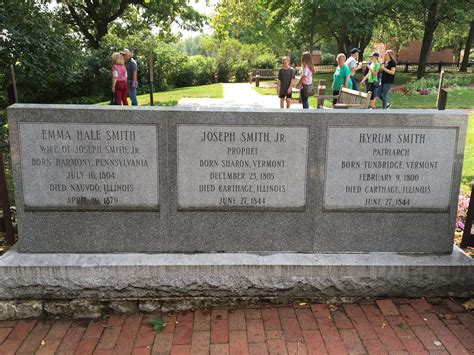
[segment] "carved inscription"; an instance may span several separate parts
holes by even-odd
[[[456,142],[457,130],[453,128],[394,128],[328,127],[328,144],[324,206],[329,209],[339,209],[356,208],[400,210],[411,209],[448,209],[450,202],[451,188]]]
[[[308,132],[308,127],[255,126],[208,125],[178,125],[178,207],[183,208],[214,208],[226,210],[251,208],[255,209],[276,208],[303,208],[305,204],[305,196]]]
[[[63,124],[41,123],[19,123],[21,155],[21,165],[25,205],[29,209],[56,208],[90,210],[111,210],[123,208],[157,208],[158,204],[157,137],[155,126],[149,125]]]

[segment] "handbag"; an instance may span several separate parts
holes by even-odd
[[[313,84],[308,84],[310,85],[303,84],[303,88],[305,92],[306,97],[314,96],[314,89]]]

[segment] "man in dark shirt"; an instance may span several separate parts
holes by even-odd
[[[125,60],[125,64],[127,71],[127,75],[128,91],[131,102],[134,107],[138,105],[136,94],[137,95],[138,82],[137,79],[137,65],[136,61],[132,57],[132,53],[129,49],[125,49],[121,52]]]
[[[286,106],[288,110],[291,104],[292,92],[292,88],[294,83],[295,77],[295,70],[289,66],[289,62],[290,62],[288,57],[284,57],[282,61],[283,66],[280,70],[278,76],[278,83],[277,87],[278,93],[280,100],[280,108],[284,108],[284,104],[286,99]]]

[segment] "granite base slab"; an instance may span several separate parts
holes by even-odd
[[[474,260],[455,247],[453,253],[443,255],[379,253],[359,254],[303,254],[291,253],[264,255],[223,253],[209,254],[24,254],[11,249],[0,257],[0,299],[72,299],[175,298],[204,297],[214,298],[265,297],[311,298],[321,300],[348,297],[380,297],[384,296],[399,297],[446,296],[469,297],[474,295]]]

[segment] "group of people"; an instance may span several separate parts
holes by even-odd
[[[383,108],[386,109],[391,106],[388,100],[390,89],[394,82],[396,67],[396,62],[395,53],[391,50],[387,50],[384,55],[382,64],[380,61],[380,54],[376,52],[371,53],[370,61],[367,64],[364,78],[362,79],[361,84],[365,84],[366,91],[371,93],[370,107],[375,109],[376,105],[375,101],[378,96],[382,101]],[[351,56],[346,60],[344,54],[338,54],[345,59],[338,61],[338,67],[336,70],[335,77],[338,70],[343,72],[350,77],[350,81],[352,85],[340,85],[340,81],[336,87],[333,82],[333,89],[338,95],[341,86],[351,89],[358,90],[357,82],[354,77],[355,72],[362,68],[363,63],[358,61],[360,49],[354,47],[351,51]],[[346,73],[349,68],[349,74]]]
[[[371,57],[365,68],[364,77],[360,83],[365,85],[367,92],[371,92],[370,107],[375,109],[376,105],[376,98],[379,97],[382,101],[383,108],[386,109],[391,106],[388,100],[390,89],[394,82],[396,67],[395,53],[391,50],[387,50],[384,55],[383,61],[381,64],[379,53],[375,52],[371,54]],[[357,48],[352,48],[350,57],[346,59],[345,54],[341,53],[336,56],[337,66],[333,76],[332,88],[334,97],[338,95],[342,87],[355,90],[358,90],[357,82],[354,76],[356,72],[362,69],[363,63],[359,61],[359,56],[360,50]],[[309,108],[308,100],[310,96],[314,96],[313,80],[313,76],[315,69],[310,52],[304,52],[301,58],[301,76],[295,87],[300,90],[300,99],[304,109]],[[283,66],[280,70],[278,75],[277,88],[281,108],[285,107],[290,108],[292,95],[292,89],[296,80],[296,70],[290,66],[290,61],[288,57],[284,57],[282,61]],[[335,104],[337,99],[333,99]]]
[[[133,57],[132,51],[125,49],[121,52],[116,52],[112,54],[112,59],[114,63],[112,67],[112,90],[114,103],[118,105],[128,105],[127,97],[129,97],[133,106],[138,106],[137,97],[137,90],[138,86],[137,73],[137,64]]]
[[[376,108],[376,97],[381,98],[384,110],[390,107],[388,96],[395,77],[396,65],[395,53],[391,50],[386,50],[382,64],[379,60],[380,55],[376,52],[372,53],[361,83],[365,85],[367,92],[371,92],[370,107]],[[121,52],[112,53],[112,59],[114,63],[112,67],[112,89],[115,105],[128,105],[127,97],[130,97],[132,105],[137,106],[137,90],[138,86],[137,73],[137,64],[130,49],[125,49]],[[338,95],[342,87],[355,90],[359,90],[354,74],[363,67],[363,63],[359,61],[359,48],[352,48],[350,57],[346,59],[345,54],[341,53],[336,56],[337,66],[333,76],[332,87],[334,96]],[[295,87],[300,91],[300,99],[304,110],[309,108],[308,98],[314,95],[313,78],[315,67],[312,60],[312,55],[308,52],[304,52],[301,57],[301,75]],[[281,108],[291,108],[292,89],[296,80],[296,69],[290,65],[289,57],[284,57],[282,61],[282,67],[279,72],[277,89]]]

